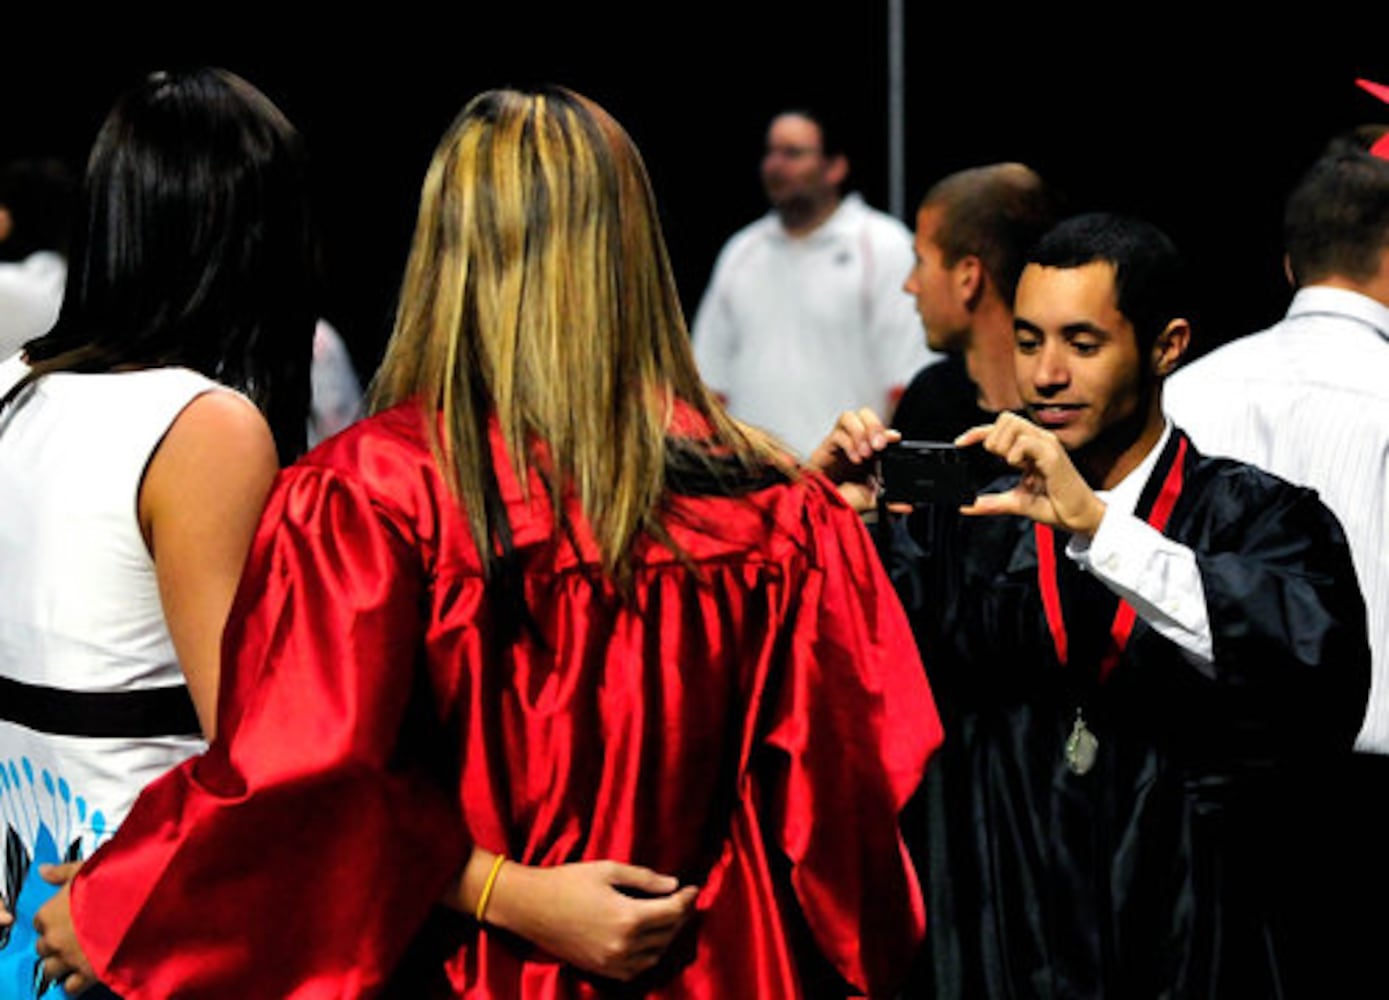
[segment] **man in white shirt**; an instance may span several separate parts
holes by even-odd
[[[1249,462],[1316,490],[1344,525],[1366,603],[1373,668],[1367,708],[1347,768],[1328,771],[1322,779],[1337,810],[1324,812],[1321,822],[1339,831],[1335,856],[1342,882],[1353,886],[1359,917],[1331,942],[1339,949],[1341,967],[1383,977],[1381,951],[1389,926],[1384,901],[1389,898],[1389,826],[1382,803],[1389,776],[1389,129],[1371,126],[1335,140],[1292,192],[1284,214],[1286,269],[1297,290],[1284,319],[1267,330],[1234,341],[1178,372],[1169,383],[1166,408],[1204,450]]]
[[[1375,664],[1368,709],[1355,746],[1361,751],[1389,755],[1389,161],[1344,144],[1315,165],[1292,193],[1284,215],[1288,272],[1297,290],[1285,319],[1265,331],[1233,341],[1175,374],[1166,395],[1167,410],[1205,452],[1238,458],[1315,489],[1345,527],[1366,601]]]
[[[890,413],[907,379],[934,356],[926,349],[924,332],[910,300],[899,291],[913,263],[911,235],[900,221],[868,207],[858,195],[840,196],[849,171],[849,160],[823,116],[797,110],[777,115],[768,130],[761,178],[774,211],[735,234],[722,249],[693,324],[693,347],[703,377],[739,418],[770,430],[804,456],[841,411],[867,407]]]
[[[1313,979],[1324,987],[1342,972],[1323,949],[1340,914],[1322,897],[1346,888],[1319,884],[1328,859],[1318,840],[1317,780],[1347,756],[1363,709],[1370,665],[1363,608],[1344,536],[1316,495],[1240,462],[1203,457],[1162,415],[1162,386],[1190,341],[1180,261],[1165,235],[1137,220],[1095,214],[1067,220],[1042,239],[1020,277],[1015,304],[1015,370],[1026,417],[1009,413],[958,438],[1003,458],[1020,473],[962,510],[959,565],[926,633],[939,639],[924,655],[948,738],[926,776],[931,810],[922,851],[938,877],[925,879],[934,929],[926,974],[934,997],[1298,996]]]
[[[47,159],[15,161],[0,171],[0,361],[14,353],[27,341],[48,331],[57,318],[64,292],[69,221],[76,192],[75,178],[61,162]]]

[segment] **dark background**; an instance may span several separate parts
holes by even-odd
[[[213,63],[242,74],[270,95],[308,137],[318,177],[328,276],[324,313],[346,337],[365,376],[375,366],[389,326],[424,169],[439,135],[468,98],[485,87],[559,82],[579,90],[606,106],[632,133],[650,168],[687,311],[692,314],[722,240],[766,209],[756,172],[766,122],[781,107],[810,104],[827,108],[850,124],[858,142],[851,183],[879,208],[887,205],[886,3],[807,5],[716,2],[676,7],[580,7],[377,4],[368,17],[308,16],[294,8],[205,7],[176,16],[50,15],[52,23],[5,32],[0,69],[0,157],[56,153],[79,163],[117,92],[151,68]],[[1268,14],[1222,29],[1212,21],[1224,8],[1182,15],[1168,5],[1114,5],[1102,14],[1028,15],[980,4],[952,17],[910,0],[906,5],[907,213],[932,181],[957,168],[1005,159],[1027,161],[1067,193],[1072,209],[1107,208],[1143,215],[1166,229],[1186,252],[1199,282],[1198,337],[1203,348],[1268,324],[1286,305],[1279,239],[1281,201],[1330,134],[1359,122],[1389,119],[1389,110],[1352,85],[1358,75],[1389,83],[1389,8],[1371,15],[1324,4],[1275,20]]]

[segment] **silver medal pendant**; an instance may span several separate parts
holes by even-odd
[[[1098,747],[1098,739],[1087,727],[1079,708],[1072,730],[1065,743],[1064,754],[1067,767],[1073,774],[1084,775],[1090,771],[1095,763]]]

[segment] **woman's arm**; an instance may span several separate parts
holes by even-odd
[[[230,392],[214,391],[199,395],[179,414],[152,456],[140,486],[137,508],[142,535],[153,559],[165,618],[204,735],[210,742],[215,732],[221,637],[254,533],[278,466],[274,442],[268,424],[252,403]],[[65,977],[72,992],[87,988],[95,979],[67,919],[68,888],[64,885],[49,931],[57,934],[38,949],[52,978]],[[54,867],[43,876],[54,884],[68,883],[79,865],[71,864]],[[11,920],[0,908],[0,926]]]
[[[180,413],[154,454],[141,484],[138,507],[142,532],[155,564],[163,608],[177,656],[206,739],[214,737],[222,634],[258,520],[278,467],[273,437],[263,416],[246,399],[230,392],[214,391],[198,396]]]
[[[252,560],[238,630],[229,639],[229,684],[218,692],[216,643],[201,647],[202,661],[189,672],[206,682],[201,709],[211,726],[213,702],[227,698],[223,720],[235,725],[210,751],[145,793],[111,845],[105,845],[84,872],[92,897],[122,898],[119,883],[145,884],[154,870],[165,883],[205,884],[202,865],[225,866],[228,857],[252,852],[261,870],[301,870],[307,859],[299,843],[315,843],[311,857],[330,871],[380,856],[381,842],[399,843],[420,870],[391,881],[396,897],[383,902],[374,882],[337,881],[343,899],[332,921],[307,943],[297,935],[278,961],[249,968],[229,956],[244,949],[269,954],[286,944],[278,924],[246,919],[255,888],[243,882],[219,884],[228,895],[212,927],[189,922],[176,889],[158,906],[83,920],[83,900],[65,888],[39,915],[45,971],[55,980],[80,969],[75,985],[95,978],[84,948],[121,993],[132,989],[109,959],[148,944],[151,950],[129,964],[148,983],[178,983],[183,970],[168,941],[183,934],[225,957],[222,973],[236,982],[255,979],[265,996],[308,974],[332,975],[345,949],[362,968],[395,961],[401,926],[411,924],[408,902],[426,890],[436,900],[444,878],[430,886],[434,871],[459,861],[438,832],[451,829],[450,795],[434,795],[424,776],[378,768],[408,697],[391,653],[412,646],[419,604],[418,579],[408,572],[409,545],[384,526],[357,487],[343,478],[311,470],[288,482],[267,513],[262,545]],[[486,920],[510,927],[560,958],[610,976],[630,976],[653,963],[679,927],[666,913],[688,914],[696,889],[674,892],[674,882],[604,861],[536,872],[508,862],[494,884]],[[172,435],[141,504],[173,616],[203,608],[187,620],[208,623],[210,604],[174,592],[184,562],[228,522],[209,517],[180,520],[184,504],[224,504],[232,489],[224,483],[214,494],[167,471],[211,478],[232,470],[219,467],[188,473],[197,463]],[[329,605],[355,607],[355,631],[262,628],[256,623],[311,615]],[[306,692],[332,691],[359,712],[324,713],[312,698],[314,726],[285,727],[285,715],[300,711]],[[179,836],[161,839],[157,857],[122,849],[147,821],[162,828],[170,814],[179,816]],[[271,819],[308,796],[336,809],[294,811],[294,836],[283,840]],[[355,543],[335,553],[329,568],[317,567],[319,526]],[[593,934],[616,925],[625,937],[608,953],[582,950]],[[636,899],[615,887],[671,894],[661,899]],[[465,892],[455,877],[461,900],[475,909],[478,887]],[[490,872],[492,857],[481,851],[471,863]],[[236,414],[206,413],[214,428]],[[72,929],[74,912],[86,935],[79,943]],[[355,819],[347,828],[334,818],[346,809]],[[266,440],[263,467],[269,479],[272,452]],[[288,589],[276,581],[291,571],[297,585]],[[354,764],[350,782],[341,778],[345,760]],[[232,465],[225,453],[213,466]],[[201,412],[179,431],[197,426]]]
[[[678,879],[641,867],[610,861],[581,862],[540,868],[505,860],[493,876],[496,854],[475,846],[459,880],[450,889],[443,901],[452,907],[474,916],[490,876],[492,881],[482,922],[515,933],[570,965],[625,982],[655,965],[693,912],[698,886],[679,887]]]

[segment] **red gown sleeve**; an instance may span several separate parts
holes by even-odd
[[[71,906],[79,939],[101,978],[129,1000],[162,997],[354,998],[379,990],[435,899],[463,862],[465,847],[455,806],[454,781],[427,774],[425,762],[440,759],[415,745],[438,729],[432,713],[419,711],[423,675],[418,654],[424,573],[407,525],[372,502],[354,481],[321,468],[296,467],[282,474],[264,515],[224,637],[218,737],[205,756],[192,759],[148,787],[114,838],[97,852],[72,885]]]
[[[765,745],[777,750],[767,763],[763,788],[777,844],[792,864],[792,884],[819,948],[850,983],[874,996],[890,995],[924,937],[925,915],[920,888],[899,831],[899,813],[919,784],[928,755],[941,743],[942,729],[916,645],[902,608],[860,519],[834,496],[808,508],[811,563],[791,624],[790,663],[774,702]]]

